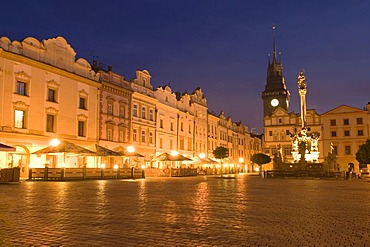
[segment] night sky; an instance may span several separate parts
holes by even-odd
[[[1,7],[1,36],[20,41],[29,36],[33,36],[39,40],[62,36],[68,41],[77,53],[77,58],[82,57],[91,62],[94,58],[106,65],[113,65],[113,71],[122,74],[128,79],[134,78],[136,69],[147,69],[152,76],[152,85],[156,87],[169,84],[173,91],[187,91],[191,93],[197,86],[202,88],[208,101],[209,110],[218,114],[221,110],[235,122],[240,121],[255,132],[262,132],[262,104],[261,93],[264,89],[268,59],[268,54],[272,53],[272,23],[276,23],[277,50],[283,63],[283,72],[287,86],[291,93],[291,111],[299,112],[299,101],[297,85],[297,76],[300,70],[305,70],[308,93],[307,98],[308,108],[315,108],[319,114],[344,104],[360,108],[364,107],[370,99],[369,95],[370,91],[370,1],[231,1],[171,0],[93,1],[19,1],[4,2]]]

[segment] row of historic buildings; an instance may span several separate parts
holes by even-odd
[[[370,138],[370,102],[362,109],[345,105],[340,106],[319,115],[314,109],[307,109],[306,120],[308,134],[316,132],[319,134],[318,148],[320,153],[319,160],[321,163],[329,153],[333,152],[336,156],[340,171],[347,170],[349,166],[354,166],[357,171],[358,163],[355,157],[360,145]],[[280,152],[285,161],[293,162],[292,149],[292,141],[291,136],[301,130],[302,120],[300,114],[289,112],[290,93],[286,86],[284,79],[282,65],[281,61],[277,60],[275,35],[274,34],[272,60],[268,62],[267,79],[265,89],[262,93],[264,120],[264,152],[272,157],[276,152]],[[271,169],[271,165],[266,165],[264,169]],[[298,86],[296,92],[298,93]]]
[[[250,156],[262,151],[261,139],[249,133],[247,126],[234,122],[222,112],[218,115],[209,112],[206,99],[201,88],[196,88],[192,94],[173,92],[169,86],[154,88],[151,84],[151,76],[147,70],[137,70],[134,80],[128,80],[123,76],[112,71],[112,67],[101,69],[95,61],[91,64],[82,58],[76,59],[76,53],[64,38],[60,37],[39,41],[35,38],[29,37],[20,42],[10,40],[4,36],[0,40],[0,142],[16,147],[16,152],[0,152],[0,168],[20,166],[24,176],[30,166],[42,167],[46,164],[55,168],[62,164],[71,167],[86,165],[93,168],[101,164],[101,157],[79,156],[69,154],[59,155],[36,155],[32,153],[49,145],[51,140],[55,138],[68,141],[92,150],[96,144],[112,149],[124,150],[129,146],[133,146],[143,156],[141,163],[148,166],[161,168],[165,164],[153,160],[157,155],[174,150],[192,159],[202,154],[209,158],[213,157],[212,151],[219,145],[229,148],[228,164],[240,166],[242,170],[251,171]],[[105,157],[107,164],[128,163],[125,159]]]

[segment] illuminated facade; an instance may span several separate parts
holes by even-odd
[[[361,144],[365,143],[366,139],[370,138],[369,129],[369,103],[363,110],[353,107],[343,105],[322,114],[318,114],[314,109],[306,109],[305,95],[306,91],[305,85],[299,85],[299,92],[301,100],[301,114],[292,113],[288,110],[290,95],[284,81],[281,62],[277,64],[275,38],[274,36],[273,61],[269,62],[265,91],[262,92],[262,96],[264,113],[264,152],[272,157],[275,153],[280,152],[284,162],[297,162],[300,156],[298,149],[294,140],[295,134],[300,132],[304,128],[308,136],[314,135],[317,140],[317,144],[316,151],[307,152],[312,162],[322,162],[332,149],[336,155],[340,171],[346,171],[350,165],[358,172],[358,163],[355,157],[356,152]],[[273,169],[272,163],[263,166],[264,170],[269,170]],[[282,100],[288,103],[281,104]]]
[[[158,102],[154,95],[153,87],[150,81],[151,76],[147,70],[136,70],[136,78],[130,82],[131,88],[133,92],[132,96],[131,113],[132,113],[131,120],[131,124],[130,143],[135,147],[137,152],[145,156],[144,159],[145,161],[149,161],[153,159],[155,154],[156,144],[156,106]]]
[[[189,94],[185,92],[186,93],[176,93],[177,98],[178,118],[178,152],[187,156],[188,157],[192,157],[196,155],[194,152],[195,142],[195,136],[194,138],[195,130],[195,111],[192,103],[191,102],[191,98]]]
[[[93,146],[98,140],[98,106],[97,96],[100,85],[99,80],[99,75],[92,70],[90,64],[83,58],[76,59],[76,53],[63,37],[59,37],[41,41],[31,37],[27,38],[20,42],[16,41],[11,42],[7,37],[1,37],[0,42],[0,96],[1,100],[0,115],[0,123],[1,141],[17,148],[15,153],[2,154],[0,168],[17,166],[21,167],[21,176],[26,177],[30,165],[38,166],[47,164],[53,168],[65,162],[78,166],[82,165],[87,162],[87,158],[65,157],[62,161],[58,156],[45,155],[39,157],[30,153],[49,145],[51,138],[58,138],[72,141],[85,147]]]
[[[122,76],[112,71],[112,67],[110,65],[107,71],[99,67],[97,62],[95,60],[92,66],[93,70],[99,73],[101,86],[100,91],[98,91],[99,113],[98,133],[99,135],[99,144],[107,148],[112,149],[120,148],[120,150],[125,150],[130,143],[131,119],[131,110],[132,92],[130,89],[130,83]],[[120,164],[124,162],[121,158],[107,157],[101,157],[99,162],[105,164],[107,168],[111,168],[115,164]]]
[[[213,158],[213,151],[218,145],[229,148],[230,156],[227,162],[234,165],[239,164],[248,165],[250,157],[256,150],[248,150],[258,144],[261,151],[261,140],[250,135],[246,126],[232,122],[230,117],[226,118],[223,112],[218,116],[208,113],[207,101],[201,88],[196,88],[192,94],[173,92],[169,86],[159,87],[154,90],[150,82],[151,76],[147,70],[137,70],[135,79],[128,81],[123,76],[113,72],[110,66],[106,69],[99,67],[95,60],[91,66],[84,58],[76,58],[76,53],[64,38],[60,37],[39,41],[30,37],[18,43],[3,36],[0,40],[0,142],[15,147],[17,152],[0,152],[0,168],[20,166],[23,177],[27,177],[29,167],[97,167],[103,163],[110,167],[116,164],[127,163],[127,159],[108,157],[80,156],[73,154],[47,154],[37,155],[32,153],[50,145],[50,141],[55,138],[67,141],[91,150],[95,150],[95,143],[110,149],[120,148],[124,150],[129,146],[133,146],[136,152],[145,156],[136,162],[163,169],[163,164],[152,162],[154,157],[164,152],[176,151],[190,158],[197,157],[202,154],[209,158]]]
[[[178,139],[177,141],[178,133],[178,114],[176,94],[172,92],[171,88],[168,86],[163,86],[156,89],[154,93],[155,97],[158,101],[156,107],[157,111],[156,142],[156,148],[155,157],[165,152],[171,153],[173,151],[178,151]],[[158,162],[152,165],[157,168],[164,168],[166,164],[163,162]]]

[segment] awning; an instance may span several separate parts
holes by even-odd
[[[16,148],[15,148],[11,146],[10,146],[0,143],[0,151],[7,151],[5,152],[12,151],[16,151]]]

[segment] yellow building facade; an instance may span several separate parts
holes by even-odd
[[[100,87],[99,75],[92,71],[89,63],[83,58],[76,59],[75,52],[65,39],[61,37],[40,41],[31,37],[25,39],[21,42],[11,41],[3,36],[0,40],[0,96],[1,100],[0,115],[0,141],[9,145],[16,147],[17,151],[13,153],[2,154],[0,168],[20,166],[21,170],[21,176],[26,177],[30,166],[42,167],[46,164],[52,167],[65,163],[73,167],[85,164],[88,158],[64,157],[45,155],[38,156],[31,153],[49,145],[50,141],[54,138],[64,139],[88,148],[98,141],[98,91]]]

